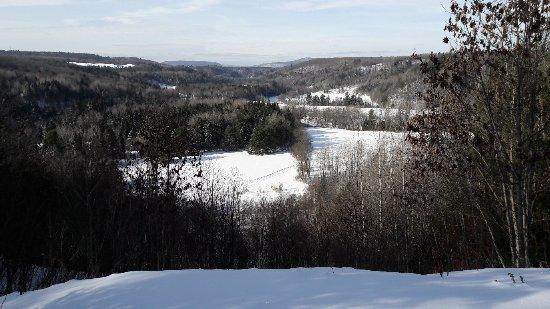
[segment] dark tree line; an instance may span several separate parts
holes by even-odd
[[[350,95],[347,91],[344,98],[340,100],[331,100],[329,96],[325,96],[324,94],[312,96],[311,92],[306,95],[305,101],[306,105],[321,106],[351,106],[366,107],[370,107],[370,104],[368,102],[364,102],[362,98],[357,96],[354,94]]]
[[[240,104],[217,103],[199,104],[184,103],[175,105],[145,106],[135,106],[119,105],[103,112],[89,111],[82,113],[67,112],[56,121],[50,121],[42,128],[35,129],[43,134],[42,141],[45,146],[55,148],[60,151],[72,149],[82,151],[87,148],[90,153],[108,152],[103,155],[123,159],[126,152],[137,151],[140,155],[148,157],[164,157],[168,158],[189,155],[196,156],[206,151],[228,151],[247,150],[252,153],[263,154],[288,149],[293,141],[293,132],[298,125],[290,112],[280,110],[276,105],[249,102]],[[102,139],[98,144],[90,143],[95,139]],[[90,145],[98,145],[98,147],[92,149]]]
[[[306,123],[313,126],[324,127],[332,127],[342,129],[358,131],[385,131],[402,132],[406,131],[408,121],[413,113],[407,110],[402,110],[372,109],[365,113],[361,110],[351,106],[345,107],[338,107],[322,109],[313,108],[297,105],[299,106],[290,106],[290,109],[297,119],[301,119]]]
[[[158,143],[170,148],[161,151],[170,152],[171,157],[186,154],[197,155],[205,151],[226,151],[247,150],[252,153],[268,153],[288,149],[292,143],[293,139],[292,132],[298,126],[291,113],[279,109],[276,105],[263,103],[248,102],[240,104],[217,103],[211,104],[186,104],[174,106],[139,108],[119,113],[113,117],[128,125],[126,131],[133,149],[147,154],[156,151],[161,147]],[[170,140],[172,144],[165,143]]]

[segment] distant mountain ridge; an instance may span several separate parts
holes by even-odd
[[[172,66],[180,66],[199,67],[219,67],[224,66],[221,64],[216,62],[204,61],[191,61],[180,60],[176,61],[166,61],[162,63],[164,64]]]
[[[288,67],[288,66],[297,65],[307,62],[313,59],[314,58],[306,57],[307,58],[303,58],[295,60],[283,62],[277,62],[261,64],[256,66],[257,67],[279,68]]]
[[[94,54],[86,53],[57,52],[39,51],[30,51],[8,50],[0,50],[0,57],[14,57],[24,59],[31,59],[49,61],[59,61],[67,63],[69,62],[90,63],[102,63],[120,65],[125,65],[130,64],[137,65],[158,66],[157,62],[136,57],[114,57],[102,56]]]

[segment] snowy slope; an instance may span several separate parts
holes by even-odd
[[[116,65],[116,64],[96,63],[83,63],[73,62],[69,62],[69,64],[85,67],[91,67],[110,68],[131,68],[135,66],[134,64]]]
[[[275,199],[281,195],[300,195],[304,193],[307,188],[306,184],[297,179],[298,174],[297,169],[297,160],[289,153],[279,153],[261,156],[259,155],[252,155],[245,151],[240,152],[231,152],[207,154],[202,158],[206,178],[223,175],[223,179],[227,181],[237,181],[243,188],[242,199],[246,201],[257,201],[263,199],[271,200]]]
[[[447,308],[547,308],[550,303],[550,269],[491,269],[450,273],[449,276],[403,274],[366,271],[350,269],[313,268],[309,269],[269,270],[194,270],[151,272],[135,272],[113,275],[103,278],[79,281],[75,280],[42,290],[27,293],[21,296],[15,293],[8,296],[3,305],[4,309],[19,308]],[[508,272],[524,276],[526,283],[512,283]]]

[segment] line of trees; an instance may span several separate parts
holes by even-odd
[[[205,151],[226,151],[247,150],[253,153],[263,154],[288,149],[293,141],[292,132],[299,126],[290,112],[280,110],[277,105],[255,102],[248,102],[235,104],[214,102],[210,103],[182,103],[170,105],[130,105],[120,104],[103,112],[93,111],[71,113],[67,112],[57,121],[49,121],[42,130],[39,126],[38,130],[43,132],[41,139],[44,145],[62,151],[76,148],[81,150],[87,148],[89,152],[98,152],[107,151],[106,155],[120,159],[124,158],[125,152],[134,151],[145,157],[156,157],[163,156],[168,158],[189,155],[196,156]],[[100,148],[90,149],[90,140],[101,138]]]
[[[321,106],[349,106],[368,107],[372,107],[368,102],[364,102],[362,98],[354,94],[350,94],[346,91],[344,98],[337,100],[331,100],[330,96],[325,96],[325,94],[321,94],[320,96],[316,95],[314,96],[310,93],[306,94],[305,103],[306,105]]]
[[[347,107],[318,108],[298,105],[293,107],[292,104],[289,108],[294,115],[296,119],[300,119],[305,123],[313,126],[326,127],[330,127],[348,130],[361,131],[376,131],[380,130],[385,131],[403,132],[407,130],[407,124],[413,112],[409,110],[372,109],[365,113],[357,108],[351,106]]]

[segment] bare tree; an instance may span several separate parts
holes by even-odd
[[[423,61],[422,69],[429,87],[423,94],[428,110],[411,122],[411,129],[416,132],[410,136],[418,155],[425,158],[422,168],[460,171],[469,179],[468,184],[479,194],[490,194],[494,202],[479,207],[480,215],[484,217],[490,234],[495,235],[497,226],[505,226],[509,242],[510,258],[514,267],[530,267],[533,215],[542,184],[548,172],[549,143],[548,92],[548,46],[550,0],[514,0],[502,1],[468,0],[461,4],[457,0],[451,3],[451,17],[445,29],[451,35],[443,41],[451,45],[451,53],[444,55],[431,55],[429,61]],[[493,242],[498,252],[497,239]]]

